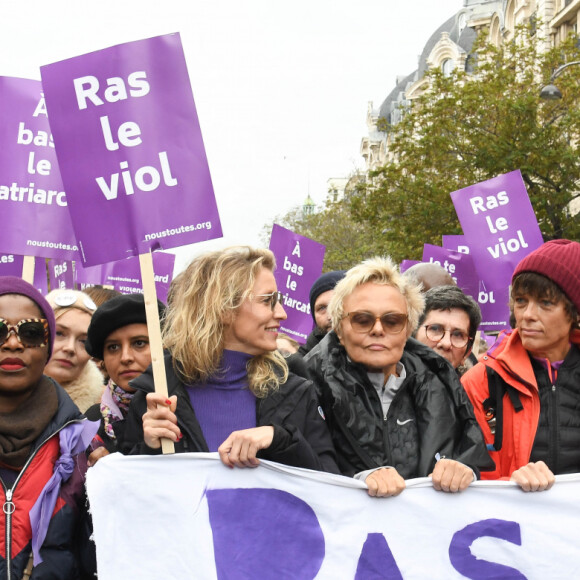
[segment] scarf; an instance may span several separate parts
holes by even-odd
[[[114,432],[113,425],[116,421],[123,420],[127,415],[129,406],[134,394],[125,391],[109,379],[102,396],[100,406],[100,411],[103,418],[103,424],[105,432],[111,439],[117,439]]]
[[[0,461],[8,467],[19,470],[23,467],[31,452],[35,442],[58,410],[58,396],[55,388],[51,381],[43,376],[32,394],[11,413],[0,413]]]

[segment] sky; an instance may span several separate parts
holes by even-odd
[[[224,238],[177,249],[176,274],[199,252],[237,244],[259,245],[262,228],[304,201],[309,194],[318,205],[326,199],[328,178],[345,177],[365,165],[359,153],[361,140],[367,133],[366,118],[368,101],[378,107],[395,85],[396,78],[414,72],[425,42],[440,25],[463,7],[463,0],[296,0],[290,3],[273,0],[105,0],[86,2],[75,0],[1,0],[0,5],[0,75],[39,79],[42,65],[127,42],[175,32],[180,32],[218,206]]]

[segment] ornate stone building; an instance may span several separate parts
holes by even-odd
[[[534,25],[538,22],[536,33],[544,39],[547,47],[557,45],[572,32],[577,32],[580,21],[580,0],[463,0],[463,7],[452,17],[441,25],[427,41],[419,59],[418,68],[405,77],[398,78],[392,91],[377,109],[369,102],[367,113],[368,135],[362,139],[361,154],[365,160],[367,172],[387,162],[391,133],[378,131],[377,126],[379,118],[385,119],[388,126],[395,126],[400,119],[402,109],[426,89],[425,71],[437,66],[445,73],[459,67],[469,72],[472,65],[469,55],[477,34],[484,31],[494,43],[508,42],[513,38],[515,26],[526,22]]]

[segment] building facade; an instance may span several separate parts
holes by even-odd
[[[419,59],[418,68],[406,76],[397,78],[395,86],[380,106],[376,109],[371,101],[368,106],[367,113],[368,135],[362,138],[360,151],[368,171],[378,168],[389,160],[389,146],[393,131],[380,131],[378,127],[379,119],[394,131],[404,109],[427,89],[426,71],[435,67],[440,68],[445,75],[458,67],[470,73],[474,64],[470,60],[470,53],[477,35],[483,33],[488,35],[489,40],[498,45],[513,39],[515,28],[522,23],[537,26],[536,33],[545,43],[546,47],[556,46],[571,33],[577,33],[580,22],[580,0],[463,0],[463,7],[435,31],[426,43]]]

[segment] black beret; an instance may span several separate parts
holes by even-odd
[[[93,315],[87,333],[87,339],[85,343],[86,350],[91,356],[103,360],[104,342],[111,333],[120,328],[132,324],[147,323],[144,296],[139,293],[117,296],[105,302],[99,306]],[[161,320],[165,311],[165,306],[158,300],[159,315]]]

